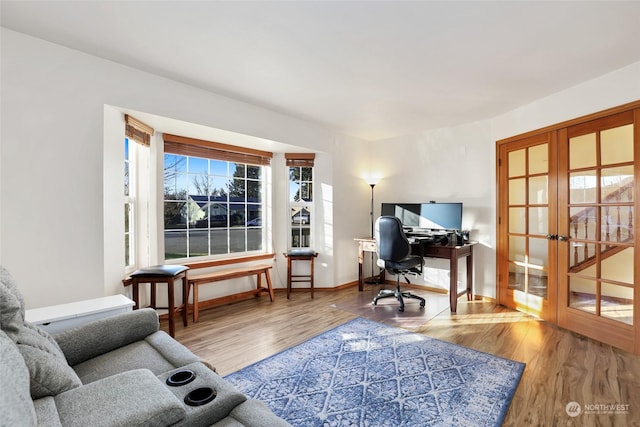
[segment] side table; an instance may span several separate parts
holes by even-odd
[[[130,282],[133,287],[133,299],[135,303],[134,309],[140,308],[139,303],[139,283],[149,283],[151,287],[151,301],[150,306],[155,309],[160,308],[167,308],[169,321],[169,333],[171,337],[175,337],[175,314],[177,310],[182,312],[183,325],[187,327],[187,301],[183,300],[187,294],[187,285],[188,287],[187,273],[188,267],[180,265],[158,265],[139,269],[133,272],[130,276]],[[156,307],[156,283],[167,283],[168,303],[168,307]],[[183,303],[176,307],[174,295],[174,281],[182,279],[182,295]]]

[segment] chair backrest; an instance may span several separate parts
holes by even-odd
[[[401,222],[397,217],[391,216],[381,216],[376,220],[375,227],[375,237],[377,248],[377,255],[380,260],[389,261],[399,261],[407,257],[410,252],[410,244],[403,231]]]

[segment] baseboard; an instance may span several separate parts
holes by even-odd
[[[418,284],[419,288],[427,290],[431,292],[444,294],[448,294],[450,292],[446,289],[445,289],[437,287],[433,287],[428,285],[420,286]]]

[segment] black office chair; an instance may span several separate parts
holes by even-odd
[[[423,258],[418,255],[410,255],[410,245],[408,240],[403,231],[401,221],[397,218],[393,216],[381,216],[376,220],[375,227],[375,238],[377,246],[378,266],[397,276],[397,284],[395,290],[382,289],[377,296],[373,299],[372,304],[377,306],[377,301],[383,298],[394,297],[399,301],[400,305],[399,311],[404,312],[404,298],[410,298],[420,300],[420,307],[425,307],[425,299],[406,291],[400,290],[400,276],[402,275],[408,283],[407,274],[422,274]]]

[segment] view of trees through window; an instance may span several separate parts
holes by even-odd
[[[187,258],[263,250],[263,188],[264,166],[252,165],[198,157],[166,153],[164,157],[164,215],[165,259]]]

